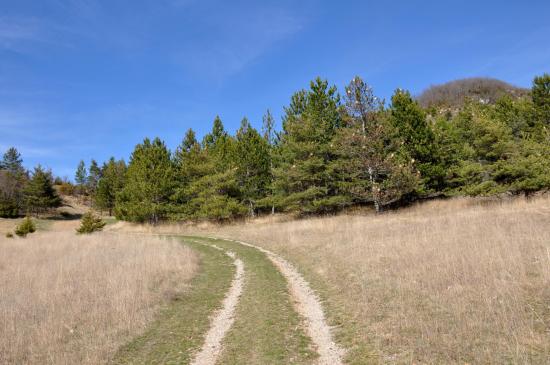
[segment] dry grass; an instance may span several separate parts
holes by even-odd
[[[96,364],[106,362],[120,345],[139,333],[152,319],[159,304],[185,289],[185,283],[191,279],[197,267],[197,258],[194,253],[177,242],[153,237],[139,237],[117,234],[96,234],[89,236],[77,236],[73,232],[65,232],[33,234],[26,239],[6,239],[0,236],[0,364]]]
[[[475,200],[436,201],[378,216],[347,215],[288,222],[267,221],[221,227],[202,227],[201,231],[255,242],[283,254],[300,267],[326,299],[333,323],[338,321],[337,311],[343,313],[346,320],[339,331],[342,336],[348,331],[347,345],[352,347],[360,343],[368,343],[382,363],[548,363],[550,350],[550,198],[542,197],[529,201],[522,199],[497,203],[483,204]]]

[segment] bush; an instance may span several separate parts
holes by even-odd
[[[27,216],[16,228],[15,230],[15,234],[21,237],[25,237],[27,234],[32,233],[36,231],[36,227],[34,223],[31,218]]]
[[[92,233],[96,231],[101,231],[106,224],[101,218],[96,216],[91,212],[86,212],[83,216],[81,220],[81,225],[76,231],[80,234],[88,234]]]
[[[10,232],[9,232],[5,234],[6,238],[13,238],[14,237],[12,233]]]
[[[15,218],[19,216],[19,206],[18,206],[16,201],[14,200],[7,199],[0,197],[0,217],[3,218]]]
[[[63,183],[59,185],[58,186],[58,193],[64,196],[70,196],[75,194],[75,186],[70,183]]]

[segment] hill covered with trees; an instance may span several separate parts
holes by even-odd
[[[355,77],[340,94],[336,87],[319,78],[311,82],[309,88],[296,92],[284,110],[281,130],[276,130],[274,119],[269,111],[264,115],[262,131],[255,130],[245,117],[235,135],[228,134],[219,116],[215,118],[211,132],[199,140],[192,129],[187,131],[177,149],[171,152],[160,138],[146,139],[136,146],[128,162],[111,159],[100,167],[93,159],[88,169],[83,161],[77,168],[75,193],[89,196],[95,208],[111,212],[123,220],[155,223],[161,220],[211,219],[222,220],[273,212],[289,212],[302,215],[334,212],[353,205],[371,205],[378,211],[413,200],[437,196],[513,194],[528,194],[550,188],[550,74],[534,78],[532,90],[497,93],[500,86],[507,90],[507,85],[484,80],[451,83],[447,90],[459,89],[449,98],[445,92],[439,94],[457,104],[455,113],[442,112],[448,107],[435,103],[424,109],[425,100],[437,100],[437,92],[417,102],[408,91],[397,89],[386,106],[360,77]],[[15,159],[11,150],[5,156],[0,175],[2,215],[19,214],[54,206],[59,203],[44,181],[53,182],[52,175],[38,167],[32,176],[11,163]],[[484,90],[488,84],[490,90],[478,98],[465,97],[458,103],[462,90]],[[49,197],[39,200],[30,197],[39,194]],[[483,85],[477,88],[468,89],[469,85]]]
[[[529,90],[517,87],[497,79],[476,77],[478,78],[468,78],[456,80],[439,85],[435,85],[431,86],[420,94],[418,98],[419,103],[425,108],[436,107],[458,108],[463,107],[469,101],[474,101],[486,104],[493,104],[503,97],[508,96],[514,98],[528,96]]]

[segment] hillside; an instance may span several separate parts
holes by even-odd
[[[493,104],[500,98],[506,95],[516,98],[528,95],[529,89],[520,88],[500,80],[492,78],[476,77],[468,78],[455,80],[438,85],[432,85],[420,94],[417,99],[424,108],[437,107],[461,108],[468,99],[480,102],[484,104]]]
[[[241,224],[195,228],[195,234],[212,235],[252,242],[280,254],[296,265],[322,297],[329,321],[341,346],[347,349],[347,362],[355,364],[381,363],[402,364],[420,363],[425,364],[547,364],[550,357],[550,312],[548,306],[550,298],[550,201],[548,195],[528,200],[523,198],[507,200],[459,199],[434,201],[382,215],[346,215],[287,221],[260,219]]]

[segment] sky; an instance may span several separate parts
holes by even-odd
[[[518,86],[529,87],[534,76],[550,71],[550,22],[545,20],[550,11],[550,1],[478,1],[409,1],[286,1],[140,0],[0,0],[0,154],[13,145],[20,151],[27,169],[39,164],[52,169],[56,176],[73,178],[78,161],[104,161],[111,157],[128,159],[135,145],[147,137],[161,137],[172,150],[176,148],[188,128],[193,128],[200,137],[209,131],[216,115],[220,115],[227,130],[233,134],[245,115],[257,129],[267,108],[272,111],[278,122],[293,93],[307,86],[318,75],[341,89],[357,74],[372,86],[378,96],[388,99],[396,88],[409,89],[415,96],[431,85],[465,77],[484,76],[498,78]]]

